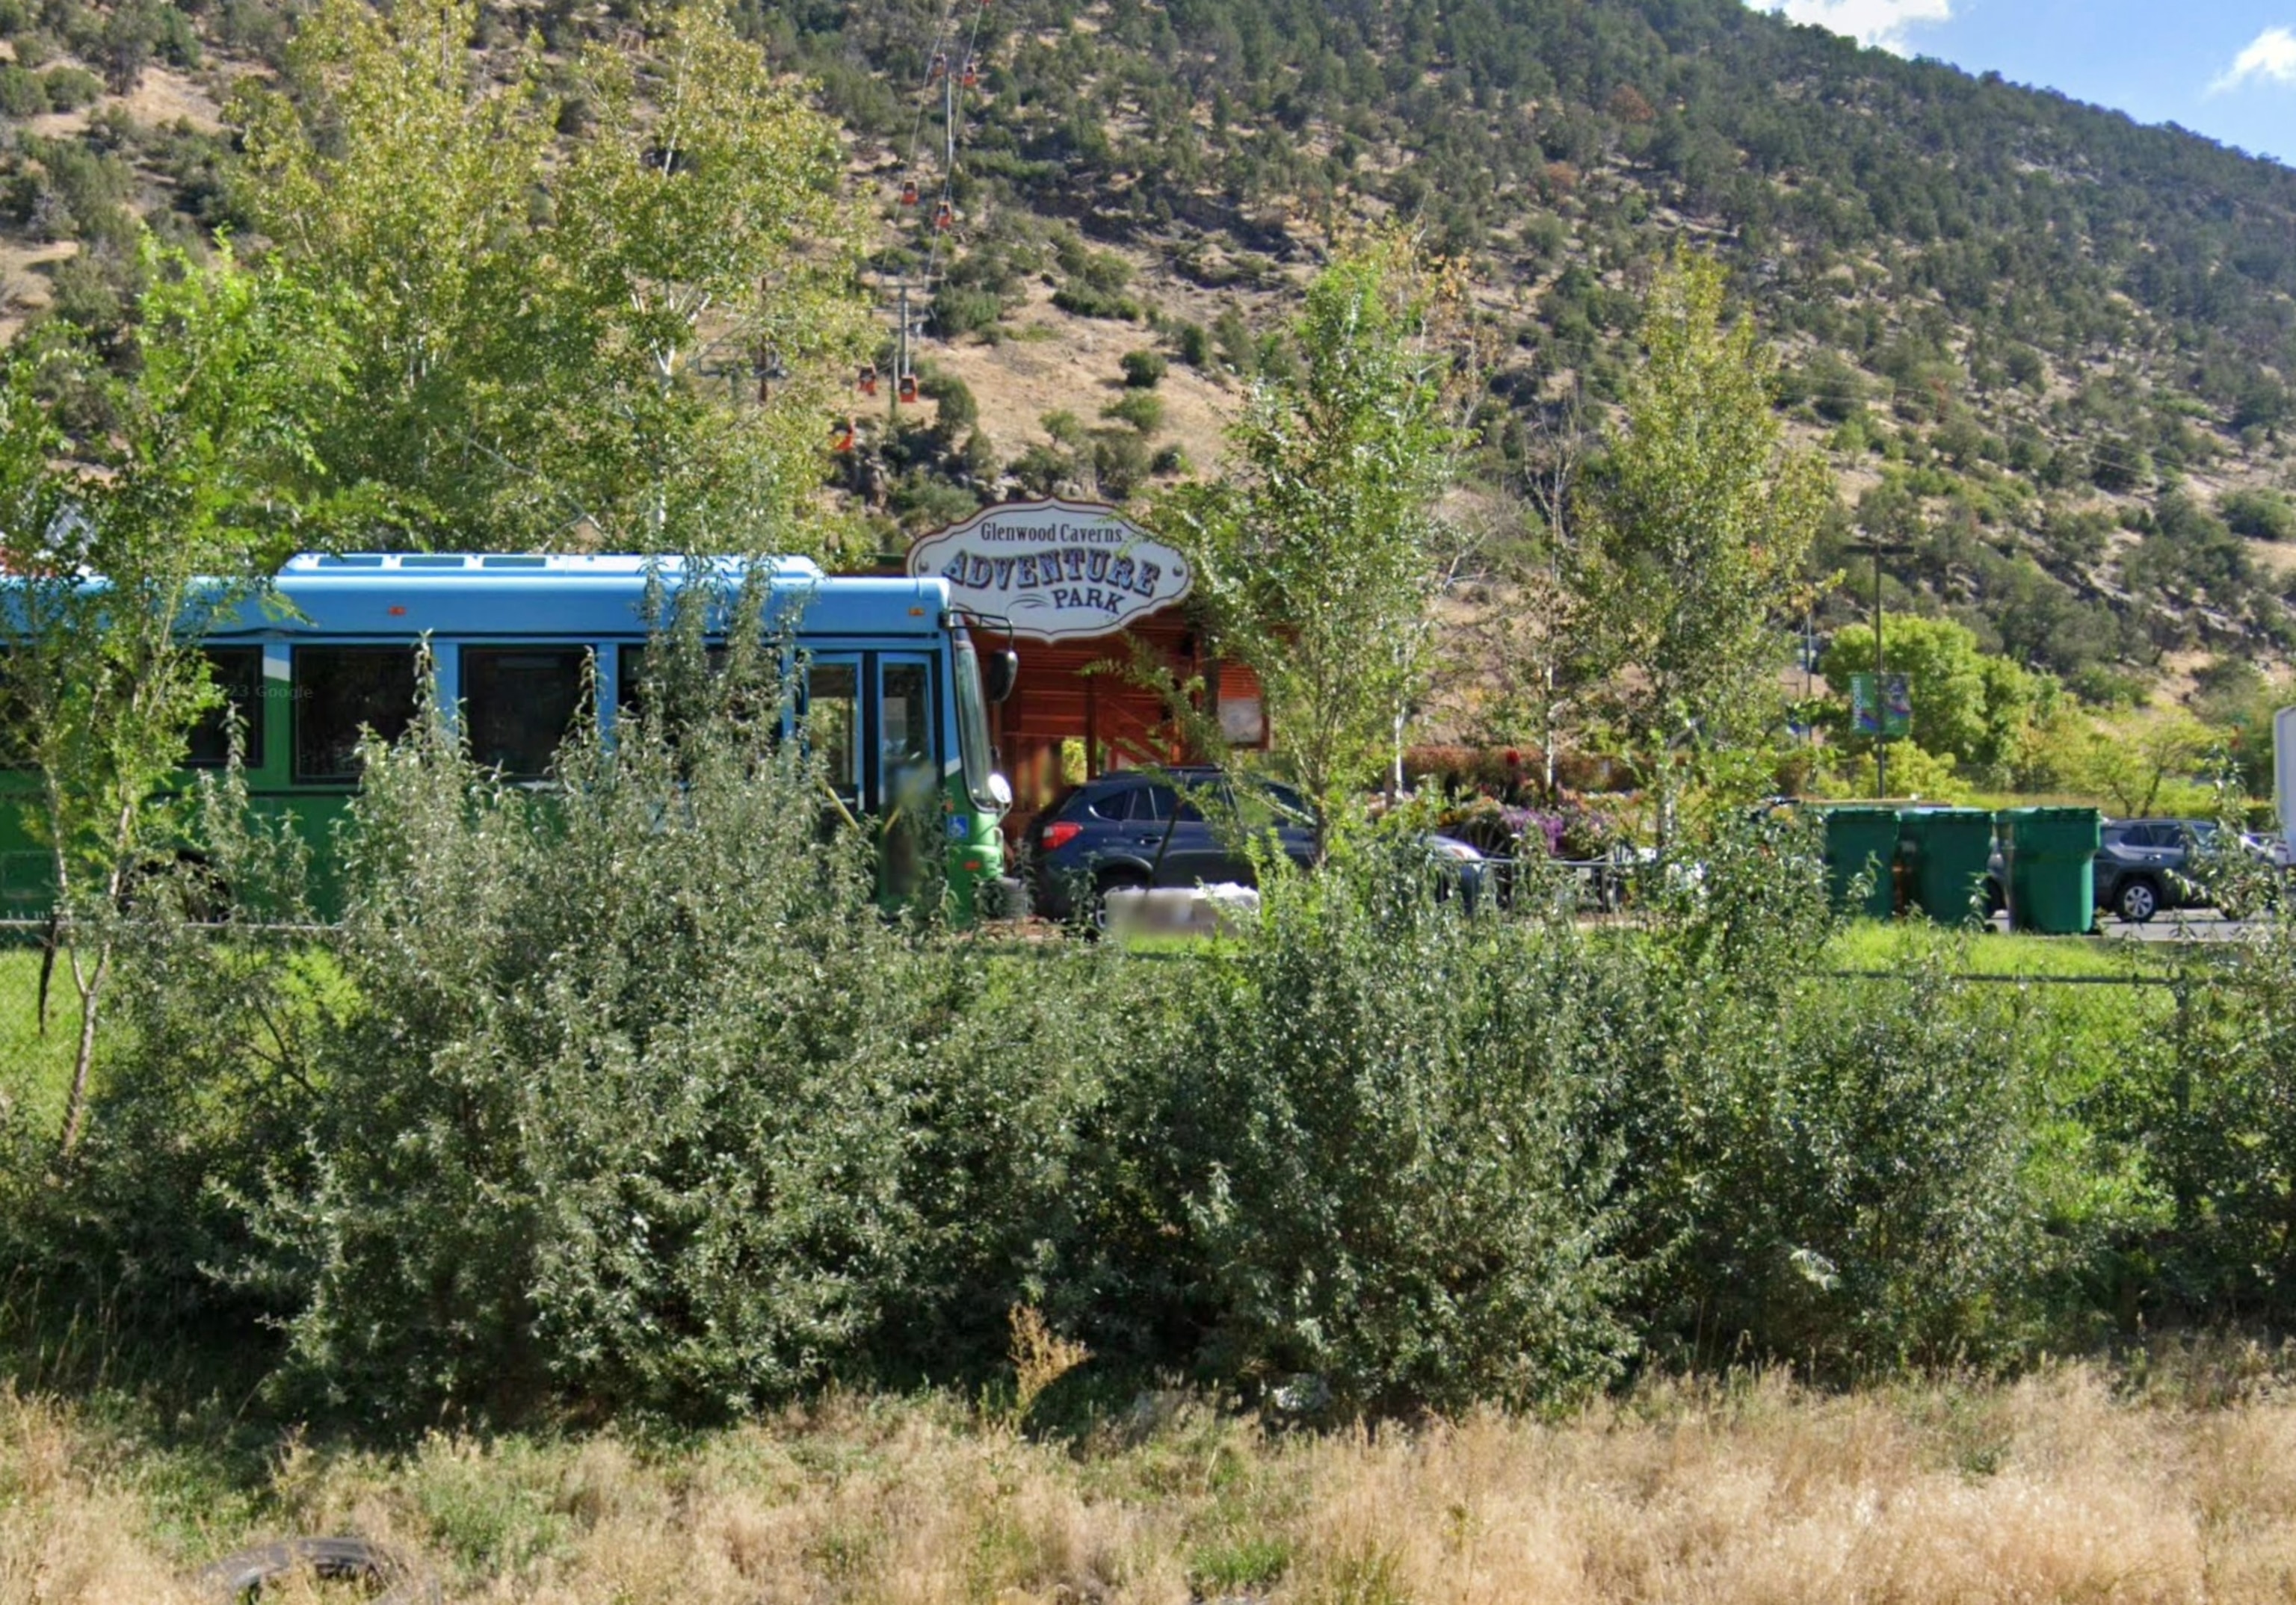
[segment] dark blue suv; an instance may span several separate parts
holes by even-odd
[[[1237,807],[1236,782],[1218,768],[1194,766],[1160,771],[1122,771],[1108,774],[1074,788],[1031,822],[1026,836],[1037,912],[1056,920],[1098,914],[1102,900],[1111,889],[1254,881],[1250,860],[1201,811],[1196,798],[1212,801],[1220,814]],[[1288,786],[1254,777],[1245,781],[1242,811],[1247,829],[1272,833],[1278,847],[1296,864],[1305,868],[1315,860],[1315,810],[1303,795]],[[1425,837],[1431,855],[1472,897],[1482,889],[1482,856],[1472,847],[1447,837]]]

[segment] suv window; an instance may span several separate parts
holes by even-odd
[[[1172,786],[1143,782],[1120,782],[1103,787],[1083,790],[1054,810],[1056,816],[1067,817],[1084,810],[1105,823],[1160,825],[1171,821],[1177,798]],[[1203,823],[1203,816],[1193,803],[1180,803],[1180,823]]]
[[[1151,784],[1136,788],[1136,798],[1130,815],[1131,820],[1161,824],[1172,821],[1177,806],[1178,822],[1184,823],[1202,823],[1205,818],[1194,803],[1179,798],[1174,788],[1160,784]]]
[[[1291,786],[1275,782],[1254,781],[1252,786],[1278,817],[1274,823],[1288,826],[1306,825],[1314,822],[1314,810],[1305,796]]]
[[[1055,811],[1064,816],[1082,812],[1108,823],[1121,823],[1126,819],[1133,803],[1133,793],[1128,789],[1119,788],[1098,791],[1081,790],[1069,802]]]
[[[1111,821],[1142,823],[1158,823],[1168,815],[1153,788],[1147,785],[1127,785],[1109,795],[1097,811]]]

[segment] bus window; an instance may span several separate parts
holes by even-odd
[[[625,643],[618,648],[616,672],[617,700],[616,720],[643,717],[645,707],[647,647],[644,643]],[[711,643],[704,649],[708,671],[713,675],[722,672],[728,651],[723,644]]]
[[[967,793],[977,810],[1001,813],[1004,806],[997,797],[993,781],[994,764],[979,657],[970,641],[960,638],[955,643],[952,660],[955,669],[959,755]]]
[[[299,646],[293,651],[291,670],[294,709],[294,780],[306,782],[348,782],[357,780],[357,748],[363,729],[386,741],[397,741],[413,721],[416,705],[415,651],[410,647],[380,646],[324,647]]]
[[[211,678],[222,699],[203,714],[190,733],[185,761],[190,767],[223,767],[230,757],[226,714],[235,712],[242,724],[243,745],[242,762],[247,768],[258,768],[263,764],[264,708],[261,649],[255,647],[217,647],[205,650]]]
[[[539,779],[548,773],[558,749],[574,727],[583,705],[588,651],[580,647],[464,647],[460,653],[462,696],[470,749],[475,762],[514,780]]]
[[[23,696],[17,685],[13,649],[0,648],[0,769],[26,769],[35,767],[29,714]]]
[[[824,764],[828,783],[848,807],[858,808],[861,798],[858,726],[857,666],[850,661],[816,661],[810,665],[808,676],[807,730]]]
[[[922,660],[886,658],[880,664],[879,749],[882,806],[890,811],[892,807],[931,807],[939,774],[934,763],[929,664]]]

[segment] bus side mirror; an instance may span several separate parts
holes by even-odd
[[[1010,696],[1017,683],[1019,661],[1015,650],[1006,646],[988,653],[984,667],[984,696],[988,704],[1001,704]]]

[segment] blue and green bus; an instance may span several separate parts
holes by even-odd
[[[241,723],[244,776],[253,806],[293,816],[310,840],[322,845],[356,787],[362,731],[395,740],[417,714],[419,654],[427,644],[443,700],[456,709],[473,757],[512,780],[543,780],[567,733],[587,714],[611,732],[617,712],[636,702],[653,618],[686,587],[704,584],[714,598],[766,581],[763,626],[793,644],[806,719],[838,801],[852,816],[883,820],[929,798],[960,914],[972,916],[1004,876],[1001,822],[1012,793],[995,768],[987,705],[1009,691],[1015,666],[1008,651],[983,665],[942,578],[831,577],[805,559],[772,559],[761,576],[742,559],[686,561],[618,555],[353,553],[299,555],[287,561],[266,594],[255,594],[202,628],[212,677]],[[43,918],[53,898],[52,859],[29,839],[21,807],[0,807],[0,913]],[[226,723],[218,712],[193,733],[187,762],[196,769],[227,762]],[[0,801],[30,802],[31,777],[0,775]],[[710,607],[704,635],[721,646],[728,607]]]

